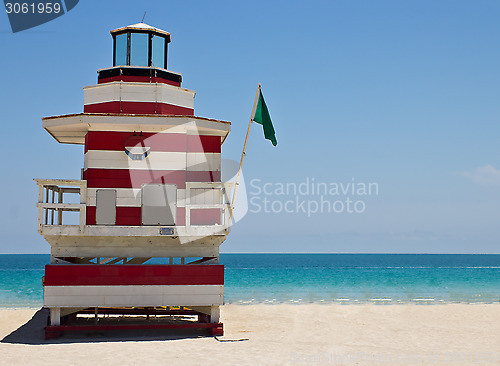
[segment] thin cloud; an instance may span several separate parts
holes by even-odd
[[[476,183],[483,185],[500,185],[500,171],[491,165],[484,165],[486,166],[479,167],[470,171],[459,173],[459,175],[463,176],[471,180]]]

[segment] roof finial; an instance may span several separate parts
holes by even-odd
[[[145,10],[141,23],[144,23],[144,20],[146,15],[146,11]]]

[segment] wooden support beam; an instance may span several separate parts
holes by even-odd
[[[53,208],[51,211],[51,225],[55,224],[54,223],[54,219],[55,211]],[[51,203],[54,204],[55,202],[55,190],[51,190],[52,194],[50,195],[52,196],[51,199]]]
[[[119,257],[115,258],[105,263],[108,264],[115,264],[121,261],[124,261],[124,265],[126,263],[127,259],[127,258],[122,257]]]
[[[58,199],[58,203],[61,204],[63,203],[63,192],[64,192],[62,188],[59,188]],[[63,212],[62,210],[58,210],[58,225],[62,225],[63,217]]]
[[[59,308],[50,308],[50,325],[53,326],[59,326],[60,324],[60,319],[61,309]]]
[[[220,317],[220,307],[218,306],[211,306],[210,318],[210,322],[213,323],[219,323]]]
[[[216,259],[216,257],[203,257],[203,258],[187,263],[188,264],[199,264]]]
[[[150,257],[137,257],[133,258],[129,259],[126,264],[142,264],[152,258]]]

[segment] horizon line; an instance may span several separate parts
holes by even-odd
[[[302,254],[312,254],[316,255],[323,254],[352,255],[500,255],[500,253],[418,253],[384,252],[223,252],[219,254]],[[0,255],[50,255],[50,253],[0,253]],[[160,256],[155,258],[161,258]]]

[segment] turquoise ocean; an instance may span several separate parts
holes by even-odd
[[[221,261],[225,266],[225,302],[234,304],[279,303],[341,303],[345,304],[368,303],[390,304],[397,303],[437,304],[448,303],[500,303],[500,255],[438,255],[416,254],[221,254]],[[0,255],[0,307],[40,307],[43,301],[41,278],[44,272],[44,265],[49,262],[49,255],[41,254],[27,255]]]

